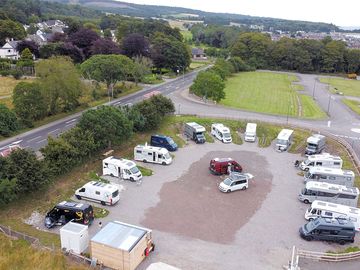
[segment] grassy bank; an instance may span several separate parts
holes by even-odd
[[[354,112],[358,114],[360,114],[360,102],[355,100],[343,98],[342,101],[342,102]]]
[[[329,89],[332,93],[336,93],[341,92],[345,95],[351,96],[355,96],[360,97],[360,81],[348,79],[340,78],[320,78],[320,82],[331,85]]]

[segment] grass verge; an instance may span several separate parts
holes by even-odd
[[[354,112],[358,114],[360,114],[360,102],[358,101],[344,98],[343,97],[342,102]]]
[[[300,100],[302,105],[302,115],[304,118],[313,119],[322,119],[327,117],[326,113],[318,106],[311,96],[305,95],[299,95]]]
[[[360,81],[348,79],[340,78],[336,78],[322,77],[324,78],[320,78],[320,82],[327,84],[331,85],[329,89],[333,94],[341,92],[345,95],[350,96],[355,96],[360,97]]]
[[[153,171],[150,169],[145,167],[139,166],[137,166],[144,177],[145,176],[149,176],[153,175]]]

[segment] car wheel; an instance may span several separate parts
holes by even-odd
[[[225,192],[230,193],[232,191],[229,189]]]
[[[315,219],[313,218],[309,218],[309,221],[313,221]]]
[[[107,204],[103,201],[101,201],[101,205],[105,205]]]
[[[309,204],[310,203],[309,200],[305,199],[303,202],[306,204]]]
[[[309,168],[305,168],[305,170],[303,171],[308,172],[309,170]]]
[[[246,190],[247,188],[245,185],[242,189],[242,190]]]
[[[340,245],[344,245],[346,243],[345,240],[340,240],[338,242]]]
[[[110,176],[113,177],[115,176],[111,173]]]
[[[162,162],[162,165],[166,165],[166,163],[164,162]]]
[[[132,177],[131,176],[129,180],[132,182],[135,182],[134,178]]]
[[[143,162],[146,163],[147,163],[147,160],[144,159]]]
[[[311,236],[306,236],[305,239],[307,241],[312,241],[313,239],[313,237]]]
[[[79,200],[81,200],[81,196],[79,195],[75,195],[75,197]]]

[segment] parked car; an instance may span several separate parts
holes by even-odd
[[[120,197],[119,193],[119,189],[118,187],[114,185],[101,182],[94,181],[90,181],[76,191],[75,194],[76,198],[80,200],[83,199],[92,201],[100,203],[103,205],[113,205],[117,202],[119,201]]]
[[[153,135],[151,136],[150,145],[153,146],[158,147],[165,148],[169,151],[176,151],[178,147],[177,145],[172,138],[167,136],[161,135]]]
[[[234,160],[231,158],[215,158],[210,161],[209,171],[216,175],[217,175],[229,174],[230,170],[232,172],[242,172],[242,168],[239,163]]]
[[[51,228],[57,225],[63,225],[71,221],[86,225],[90,225],[94,219],[94,215],[93,208],[91,205],[83,203],[78,203],[63,201],[57,205],[46,214],[45,221],[45,228]]]
[[[248,173],[241,173],[233,172],[231,173],[230,173],[229,177],[220,183],[218,187],[220,191],[228,193],[233,191],[240,190],[246,190],[248,187],[249,180],[253,178],[253,175],[252,175]]]
[[[339,219],[321,218],[321,217],[309,222],[301,227],[299,230],[300,236],[304,239],[308,241],[317,240],[329,241],[336,242],[343,245],[347,242],[353,243],[355,236],[355,229],[353,224],[351,221],[343,219]]]

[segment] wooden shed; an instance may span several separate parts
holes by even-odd
[[[132,270],[136,268],[154,248],[151,235],[151,230],[144,228],[116,221],[110,222],[90,240],[90,248],[91,258],[97,260],[97,262],[103,264],[104,266],[119,270]]]

